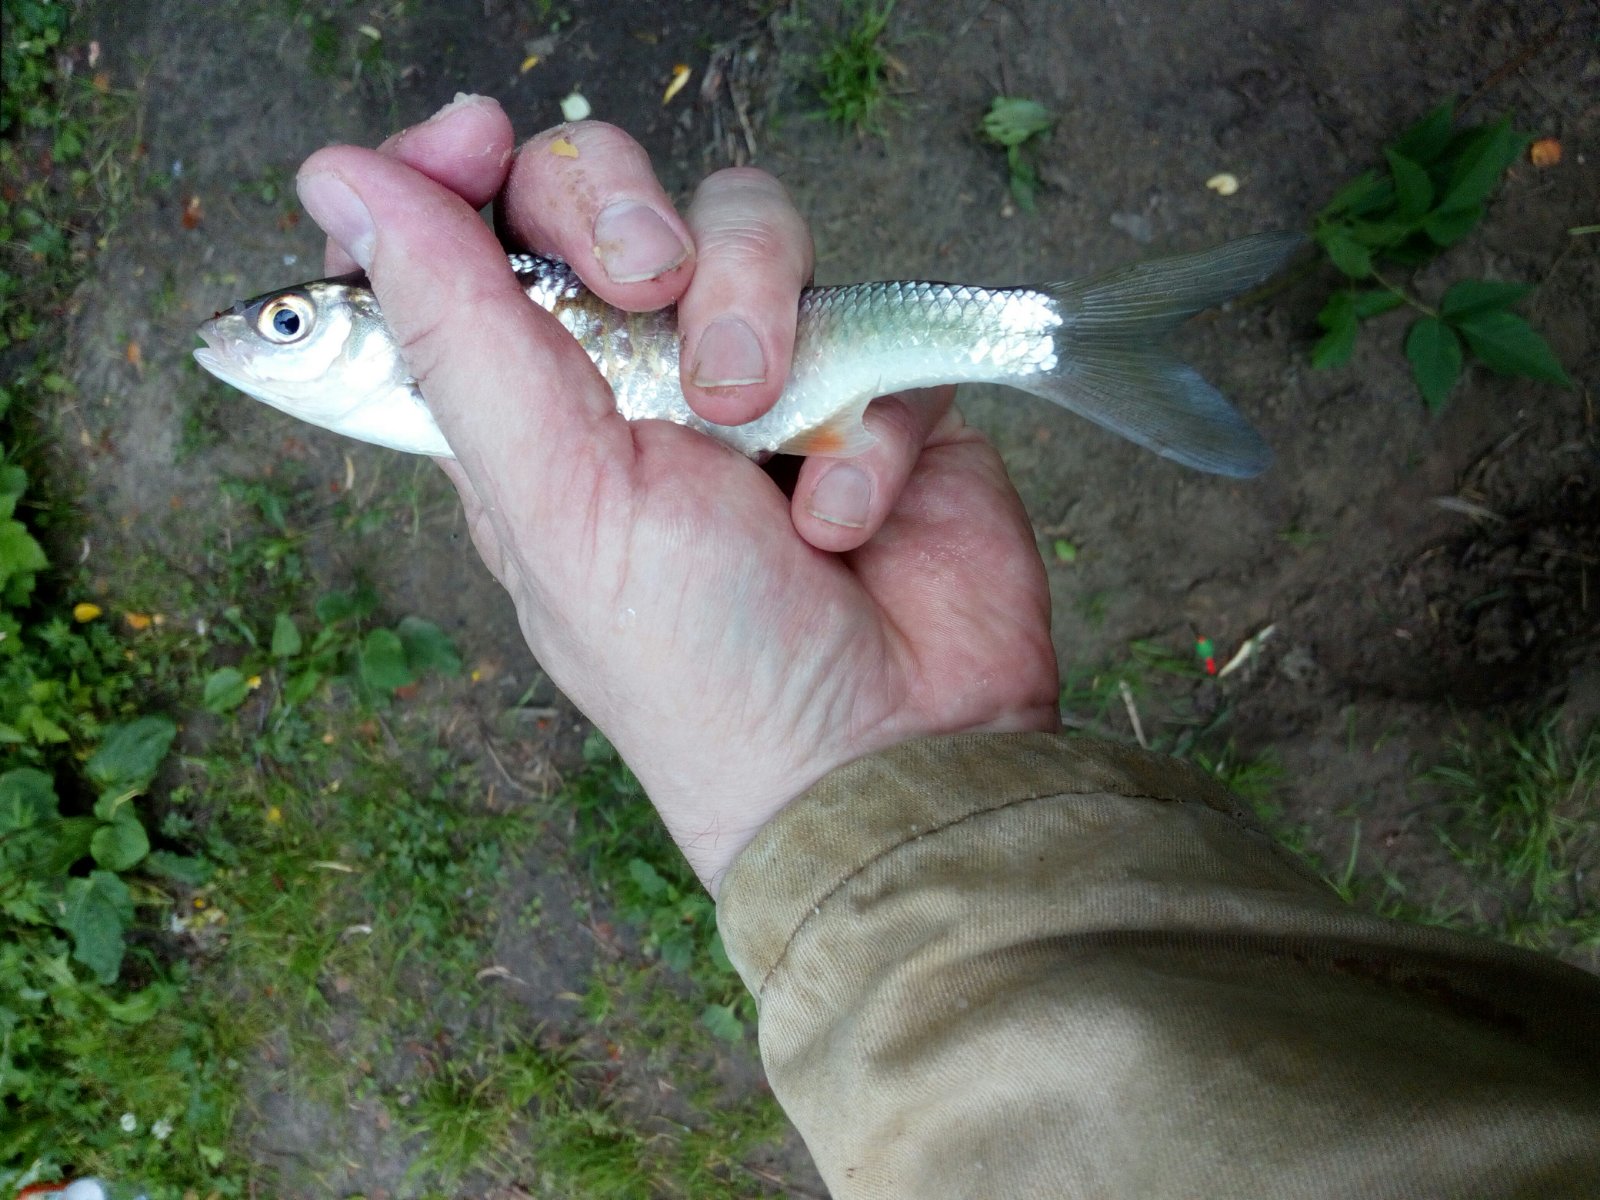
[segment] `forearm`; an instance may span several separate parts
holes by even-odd
[[[1430,929],[1387,922],[1350,910],[1249,826],[1228,793],[1177,763],[1099,743],[1032,735],[982,735],[914,743],[836,770],[769,825],[735,864],[722,889],[721,924],[730,954],[761,1003],[761,1048],[775,1092],[799,1127],[836,1197],[1416,1194],[1561,1194],[1556,1180],[1600,1177],[1600,1074],[1593,1055],[1600,991],[1594,979],[1547,959]]]

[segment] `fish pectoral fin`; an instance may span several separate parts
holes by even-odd
[[[829,457],[853,457],[872,447],[878,440],[865,426],[863,420],[865,409],[864,405],[845,409],[818,426],[797,435],[777,447],[777,453],[791,455]]]

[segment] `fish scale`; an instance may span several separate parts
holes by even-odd
[[[554,315],[586,352],[611,387],[624,418],[672,420],[758,458],[772,452],[848,456],[874,444],[862,420],[873,398],[913,388],[968,382],[1003,384],[1045,398],[1169,458],[1203,471],[1246,477],[1262,471],[1271,455],[1258,435],[1214,388],[1160,347],[1160,338],[1185,318],[1254,286],[1278,270],[1304,240],[1294,234],[1261,234],[1200,253],[1149,262],[1076,282],[997,288],[927,281],[889,281],[806,289],[799,298],[794,355],[782,394],[768,413],[744,426],[718,426],[694,414],[680,386],[680,338],[674,309],[629,314],[600,300],[566,263],[528,253],[507,256],[527,297]],[[245,302],[203,324],[197,361],[218,377],[268,404],[337,432],[406,451],[452,456],[364,277],[307,282]]]

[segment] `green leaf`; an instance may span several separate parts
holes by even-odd
[[[358,667],[360,677],[365,684],[378,692],[392,692],[415,682],[415,677],[407,665],[404,646],[399,636],[392,630],[378,629],[369,632],[363,640],[360,652]]]
[[[437,625],[419,617],[407,616],[401,620],[395,631],[403,644],[407,666],[419,674],[434,670],[442,675],[455,676],[461,673],[462,663],[451,641]]]
[[[169,983],[158,982],[149,985],[120,1000],[112,999],[104,993],[95,993],[95,998],[105,1013],[114,1020],[125,1025],[136,1025],[145,1023],[177,999],[180,993],[177,987]]]
[[[1010,97],[996,97],[982,120],[981,126],[984,136],[996,144],[1007,147],[1019,146],[1031,138],[1047,132],[1055,122],[1054,116],[1041,104],[1030,99]]]
[[[166,850],[154,850],[145,859],[145,871],[192,886],[198,886],[206,882],[213,873],[214,869],[211,863],[202,857],[181,855]]]
[[[1493,370],[1502,374],[1522,376],[1570,387],[1571,381],[1546,342],[1523,318],[1501,309],[1472,314],[1454,323],[1475,355]]]
[[[1480,205],[1463,208],[1441,208],[1431,213],[1424,219],[1422,227],[1428,238],[1441,247],[1452,245],[1472,230],[1482,218],[1483,210]]]
[[[308,669],[290,677],[284,687],[284,700],[290,704],[299,704],[311,698],[316,692],[322,681],[323,675],[315,669]]]
[[[65,911],[58,923],[74,940],[73,958],[87,966],[105,985],[114,982],[119,972],[124,950],[123,933],[131,923],[134,915],[132,896],[125,884],[111,871],[95,870],[86,878],[69,879],[65,891]]]
[[[652,898],[660,898],[666,894],[670,886],[667,880],[647,861],[637,857],[630,860],[628,864],[629,876],[645,896]]]
[[[1364,278],[1371,274],[1372,259],[1371,251],[1353,238],[1345,229],[1338,227],[1329,227],[1322,232],[1319,239],[1333,264],[1341,271],[1352,278]]]
[[[1490,196],[1506,171],[1528,145],[1530,138],[1512,130],[1508,117],[1492,125],[1480,127],[1466,132],[1457,151],[1438,206],[1442,210],[1455,210],[1479,206]]]
[[[1318,322],[1327,332],[1317,343],[1312,352],[1312,365],[1320,369],[1327,369],[1343,365],[1353,353],[1357,331],[1357,319],[1351,292],[1339,291],[1331,295],[1318,316]]]
[[[368,589],[363,588],[353,592],[333,592],[325,594],[315,602],[314,611],[318,620],[325,625],[352,619],[359,620],[371,615],[376,606],[376,596]]]
[[[0,836],[54,819],[58,816],[57,801],[51,776],[32,768],[17,768],[0,775]]]
[[[1406,340],[1405,353],[1412,366],[1415,381],[1430,410],[1438,411],[1459,376],[1462,364],[1462,350],[1456,335],[1441,319],[1426,316],[1413,324]]]
[[[26,472],[21,468],[14,465],[0,465],[0,519],[10,518],[14,515],[16,503],[26,490],[27,479]]]
[[[732,1043],[740,1042],[744,1035],[744,1028],[732,1006],[713,1003],[706,1005],[701,1015],[701,1023],[719,1039]]]
[[[220,715],[236,709],[248,696],[250,689],[247,677],[235,667],[225,667],[212,671],[205,681],[202,702],[203,708]]]
[[[48,560],[42,548],[20,522],[8,518],[0,520],[0,593],[8,603],[20,605],[32,590],[34,576],[48,565]]]
[[[280,612],[276,615],[271,639],[270,652],[274,658],[287,658],[299,653],[303,646],[303,639],[293,619],[289,614]]]
[[[1393,150],[1404,157],[1425,167],[1433,164],[1450,143],[1454,121],[1454,98],[1443,102],[1428,113],[1421,120],[1399,136],[1392,145]]]
[[[95,832],[90,847],[91,854],[98,865],[112,871],[124,871],[134,866],[149,853],[150,843],[140,820],[130,807],[123,807],[117,811],[116,819],[99,827]]]
[[[1485,312],[1510,309],[1532,291],[1532,285],[1495,281],[1468,280],[1456,283],[1445,293],[1440,306],[1441,313],[1446,319],[1456,322],[1463,318]]]
[[[1355,316],[1361,320],[1369,319],[1390,311],[1400,306],[1405,302],[1404,297],[1396,292],[1384,289],[1362,291],[1351,295]]]
[[[99,749],[86,764],[87,775],[105,793],[131,794],[142,791],[154,777],[168,751],[177,731],[176,724],[166,717],[148,716],[108,729]]]
[[[1385,153],[1396,187],[1397,214],[1404,220],[1418,218],[1430,208],[1434,195],[1433,184],[1424,168],[1393,149],[1387,149]]]
[[[1392,185],[1377,172],[1369,170],[1348,183],[1337,192],[1320,213],[1323,218],[1333,218],[1345,215],[1360,216],[1383,207],[1392,199]]]

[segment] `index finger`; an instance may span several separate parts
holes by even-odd
[[[459,92],[453,100],[422,122],[397,133],[378,146],[379,152],[393,157],[453,191],[476,209],[486,205],[504,184],[513,152],[514,134],[509,118],[495,99]],[[357,269],[357,263],[331,238],[324,255],[328,275],[340,275]]]
[[[316,152],[303,166],[297,181],[302,202],[313,218],[368,272],[385,319],[455,455],[492,510],[523,522],[559,524],[555,515],[572,509],[572,496],[595,497],[632,457],[632,438],[609,389],[581,348],[553,317],[526,299],[495,236],[465,200],[421,173],[374,151],[341,145]]]

